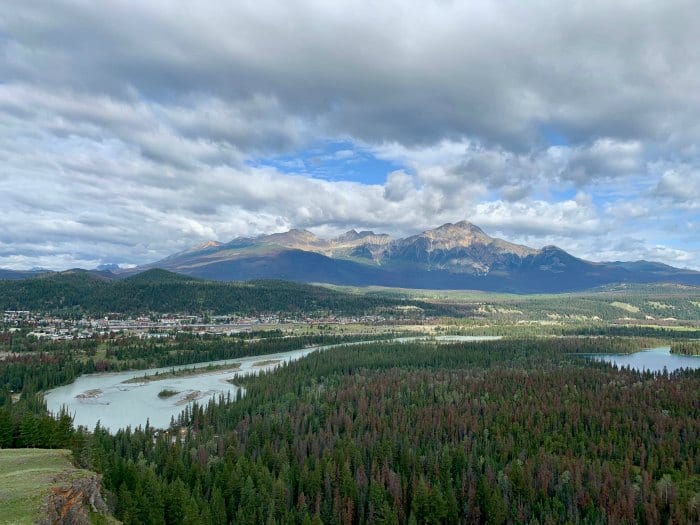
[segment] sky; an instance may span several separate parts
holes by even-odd
[[[327,238],[354,227],[402,236],[466,219],[493,235],[537,248],[553,244],[591,261],[651,259],[680,267],[700,269],[700,24],[697,0],[571,1],[301,1],[181,1],[3,0],[0,15],[0,268],[93,268],[100,264],[135,265],[154,261],[201,242],[305,228]]]

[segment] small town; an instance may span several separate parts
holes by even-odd
[[[84,316],[76,319],[23,310],[5,310],[0,328],[10,331],[28,329],[27,335],[41,339],[60,341],[111,337],[117,335],[125,335],[144,339],[173,337],[180,333],[229,336],[253,331],[289,327],[331,325],[377,325],[400,322],[396,318],[374,315],[352,317],[348,316],[299,317],[268,314],[251,317],[232,315],[205,316],[164,314],[160,315],[131,317],[115,314],[99,317]]]

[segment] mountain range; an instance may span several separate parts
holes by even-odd
[[[404,238],[396,238],[370,231],[351,230],[333,239],[323,239],[306,230],[293,229],[285,233],[236,238],[229,242],[207,241],[154,263],[127,270],[112,270],[125,277],[151,268],[160,268],[195,277],[220,281],[260,279],[274,279],[359,286],[377,285],[395,287],[437,289],[467,289],[522,293],[562,292],[588,289],[611,283],[648,283],[669,282],[700,286],[700,272],[676,268],[660,263],[644,261],[628,262],[591,262],[578,258],[553,245],[536,249],[489,236],[480,228],[465,220],[454,224],[450,223]]]

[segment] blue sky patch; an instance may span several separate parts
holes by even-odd
[[[548,146],[569,146],[569,141],[564,134],[555,127],[551,125],[547,124],[542,124],[538,126],[539,132],[546,142]]]
[[[351,181],[366,184],[384,184],[387,176],[390,172],[403,168],[401,164],[377,158],[368,150],[357,146],[350,142],[341,141],[324,143],[289,154],[249,160],[248,164],[255,167],[270,166],[285,174],[300,174],[331,181]]]

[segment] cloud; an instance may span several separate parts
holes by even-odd
[[[476,223],[492,229],[512,235],[547,236],[557,235],[561,237],[573,237],[583,235],[591,235],[599,232],[602,222],[587,195],[580,195],[574,200],[568,200],[552,204],[542,201],[537,201],[510,203],[502,201],[487,202],[477,205],[472,216]]]
[[[592,144],[579,146],[574,148],[561,148],[569,150],[565,153],[568,157],[566,164],[562,169],[562,178],[573,181],[578,185],[583,185],[601,178],[616,177],[644,172],[643,148],[639,141],[618,141],[607,137],[595,140]]]
[[[389,174],[384,188],[384,197],[391,202],[399,202],[405,199],[414,188],[413,182],[411,177],[401,170],[397,170]]]
[[[654,191],[654,193],[660,197],[671,201],[684,208],[696,209],[700,209],[700,168],[684,165],[679,165],[663,172]]]
[[[552,121],[566,137],[595,137],[604,128],[615,139],[657,138],[679,123],[696,121],[698,108],[679,104],[678,95],[697,88],[698,72],[689,66],[700,59],[696,30],[700,17],[687,1],[644,4],[590,2],[576,10],[539,1],[525,5],[514,1],[457,3],[437,2],[333,3],[314,1],[280,4],[275,2],[237,3],[200,2],[194,10],[166,2],[95,4],[56,1],[27,3],[16,1],[5,12],[0,26],[7,35],[3,66],[10,78],[127,98],[134,92],[156,100],[204,93],[236,105],[257,96],[277,101],[286,112],[310,121],[323,121],[327,130],[375,143],[386,140],[430,144],[442,138],[474,136],[506,146],[525,146],[537,140],[537,124]]]
[[[303,227],[332,232],[357,226],[404,234],[463,218],[536,245],[552,242],[595,259],[614,252],[617,240],[629,241],[630,253],[676,261],[689,254],[687,264],[700,268],[700,247],[685,225],[698,223],[700,140],[700,12],[690,0],[655,2],[589,2],[575,7],[551,2],[416,2],[244,1],[232,3],[205,1],[187,7],[166,1],[106,3],[10,0],[0,14],[0,142],[1,266],[71,266],[91,261],[140,263],[154,260],[198,241]],[[388,162],[386,177],[320,180],[298,153],[328,142],[345,144],[340,150],[318,152],[317,158],[350,162],[358,153]],[[637,244],[639,229],[651,233]]]

